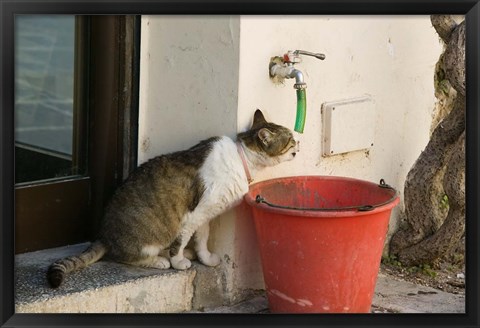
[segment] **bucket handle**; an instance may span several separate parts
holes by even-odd
[[[381,179],[377,187],[388,189],[394,191],[392,198],[382,203],[374,205],[366,205],[352,206],[336,208],[310,208],[290,206],[280,205],[272,203],[268,201],[263,197],[259,194],[255,198],[256,203],[262,203],[275,208],[295,210],[312,211],[343,211],[356,210],[360,212],[371,211],[377,208],[385,205],[391,202],[396,198],[398,193],[394,188],[387,184],[386,184],[384,179]]]

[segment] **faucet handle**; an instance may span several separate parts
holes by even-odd
[[[302,62],[302,59],[296,51],[293,51],[289,50],[283,57],[285,63],[292,64],[294,64]]]
[[[308,51],[300,50],[296,50],[292,52],[294,56],[300,57],[299,56],[299,55],[303,55],[312,56],[318,59],[323,60],[326,58],[325,54],[319,53],[313,53]],[[289,52],[290,54],[290,51]]]

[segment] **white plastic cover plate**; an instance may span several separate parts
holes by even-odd
[[[321,109],[323,126],[322,131],[322,150],[323,156],[330,156],[360,150],[371,148],[374,144],[375,124],[375,105],[370,96],[364,96],[360,97],[338,101],[327,102],[323,104]]]

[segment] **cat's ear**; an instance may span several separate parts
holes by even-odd
[[[275,134],[273,132],[266,128],[263,128],[258,131],[258,134],[257,134],[262,143],[266,146],[268,146],[273,139]]]
[[[266,122],[265,118],[261,110],[259,109],[257,109],[254,114],[253,122],[252,127],[252,129]]]

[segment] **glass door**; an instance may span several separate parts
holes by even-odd
[[[16,216],[15,220],[16,252],[22,252],[63,245],[73,242],[84,241],[87,237],[87,230],[85,222],[88,215],[90,187],[91,180],[87,175],[87,106],[84,100],[86,87],[86,32],[84,19],[70,15],[18,15],[15,20],[15,150]]]
[[[77,78],[83,72],[75,70],[75,61],[81,59],[76,56],[79,49],[75,46],[76,34],[76,16],[43,16],[27,15],[16,17],[15,60],[15,148],[16,170],[15,181],[18,186],[81,175],[85,173],[85,157],[81,155],[81,143],[87,138],[81,138],[82,124],[81,116],[85,109],[75,105],[75,86],[82,82]]]

